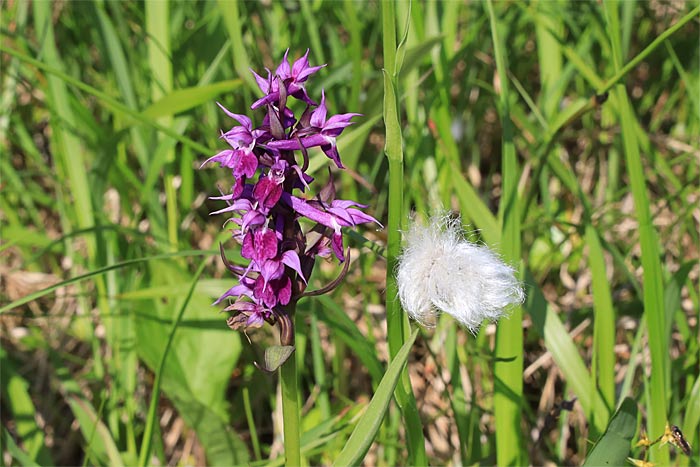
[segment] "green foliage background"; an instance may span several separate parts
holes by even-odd
[[[246,336],[230,331],[210,303],[232,285],[217,257],[217,243],[228,238],[208,198],[232,182],[224,171],[197,167],[222,146],[217,136],[232,125],[214,102],[261,121],[247,106],[260,94],[248,70],[274,69],[288,47],[294,59],[310,48],[311,64],[329,63],[307,87],[316,99],[324,87],[331,112],[360,112],[365,115],[340,138],[340,153],[349,171],[335,175],[343,198],[365,202],[376,217],[386,221],[389,182],[382,116],[385,89],[382,12],[378,2],[232,2],[51,2],[15,0],[1,3],[0,245],[0,385],[2,401],[2,463],[10,465],[136,465],[149,420],[153,420],[153,454],[161,464],[282,464],[276,378],[253,368],[264,347],[277,339],[269,329]],[[639,429],[660,437],[667,421],[680,427],[693,447],[699,444],[700,392],[698,266],[700,106],[697,2],[538,2],[396,2],[400,68],[395,80],[403,145],[404,220],[411,209],[423,217],[441,205],[458,212],[475,239],[488,243],[520,266],[529,301],[496,332],[488,325],[474,338],[444,316],[434,329],[420,331],[408,367],[422,425],[422,435],[392,405],[375,413],[386,416],[363,462],[369,465],[401,465],[412,459],[404,440],[424,436],[429,464],[581,464],[624,397],[632,397],[640,409]],[[387,337],[384,310],[386,232],[366,230],[350,236],[355,259],[346,283],[334,294],[299,303],[297,352],[303,407],[302,455],[316,466],[349,459],[342,449],[375,391],[386,400]],[[656,446],[647,453],[636,447],[629,456],[679,465],[700,464],[697,451],[689,458]],[[317,287],[336,276],[338,265],[319,266],[312,283]],[[326,158],[313,153],[310,170],[325,179]],[[157,373],[161,390],[157,413],[150,397]],[[157,370],[173,328],[172,346],[161,372]],[[510,211],[501,202],[505,191],[518,201]],[[229,258],[237,258],[234,243],[227,242]]]

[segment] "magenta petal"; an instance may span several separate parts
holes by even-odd
[[[252,298],[252,292],[250,288],[243,284],[238,284],[230,289],[226,292],[213,303],[214,306],[219,303],[228,297],[231,297],[244,295]]]
[[[280,150],[300,150],[301,146],[298,141],[299,140],[293,139],[287,140],[274,140],[270,141],[265,145],[271,148]],[[304,146],[307,147],[312,147],[310,146]]]
[[[339,230],[333,235],[331,245],[332,243],[332,248],[337,258],[342,262],[345,260],[343,249],[343,244],[342,235]]]
[[[283,190],[283,186],[277,183],[270,177],[262,177],[255,186],[253,194],[255,198],[264,208],[269,209],[276,205],[279,200]]]
[[[222,151],[211,157],[201,164],[200,168],[210,162],[219,162],[222,166],[231,168],[234,160],[235,160],[235,150],[227,149]]]
[[[265,260],[276,256],[278,247],[276,235],[273,230],[263,227],[255,230],[251,230],[244,236],[241,254],[244,258],[252,259],[259,264]]]
[[[258,165],[258,160],[256,156],[251,151],[245,150],[240,152],[240,159],[237,166],[234,170],[234,176],[239,177],[242,175],[244,175],[249,178],[253,177],[257,169]]]
[[[310,124],[315,127],[319,128],[323,128],[326,121],[327,109],[325,102],[325,91],[322,90],[322,98],[320,103],[316,110],[314,110],[310,118]]]
[[[288,58],[289,49],[287,49],[285,53],[282,61],[276,70],[276,75],[282,79],[286,79],[292,76],[289,63]],[[295,65],[296,67],[296,62]]]
[[[307,218],[328,227],[334,228],[332,215],[315,208],[305,201],[287,193],[283,193],[281,197],[282,200],[298,213]]]
[[[285,271],[284,264],[276,260],[269,259],[264,261],[260,269],[260,273],[264,278],[267,281],[278,279],[283,276]]]
[[[340,159],[340,156],[335,145],[327,145],[321,147],[326,156],[334,162],[338,168],[343,169],[344,167]]]
[[[287,250],[282,255],[282,263],[296,271],[298,275],[302,278],[302,280],[306,283],[307,281],[302,271],[299,257],[295,250]]]
[[[254,313],[249,316],[249,317],[246,323],[246,327],[251,328],[259,328],[263,326],[264,322],[264,321],[263,317],[261,313]]]
[[[275,281],[274,287],[276,288],[277,299],[280,304],[285,305],[289,303],[291,298],[291,280],[285,276]]]
[[[343,129],[355,122],[350,121],[350,119],[356,116],[360,116],[363,114],[355,113],[347,113],[345,114],[341,114],[335,115],[328,119],[323,126],[323,133],[328,134],[332,136],[338,136]]]
[[[294,62],[291,72],[291,76],[295,78],[295,81],[298,81],[298,75],[302,73],[306,69],[307,69],[309,64],[308,59],[309,49],[307,49],[306,53],[301,57]],[[286,53],[285,58],[286,60]]]
[[[268,70],[268,78],[266,79],[257,74],[254,70],[250,69],[250,70],[254,76],[255,79],[258,86],[263,93],[268,93],[270,89],[270,74]]]
[[[278,242],[274,230],[266,228],[261,229],[255,232],[263,231],[259,236],[258,242],[258,258],[262,260],[263,259],[267,259],[275,257],[277,255],[278,247]]]
[[[230,117],[236,120],[249,131],[252,129],[252,122],[250,118],[245,115],[237,114],[234,113],[225,108],[225,107],[217,101],[217,105]]]
[[[264,225],[267,219],[266,219],[265,215],[256,210],[252,210],[244,214],[241,220],[241,227],[242,231],[246,231],[248,229],[252,227]]]

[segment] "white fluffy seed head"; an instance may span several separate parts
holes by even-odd
[[[452,217],[448,214],[436,214],[426,226],[412,219],[408,232],[404,232],[405,246],[399,260],[396,273],[399,296],[402,306],[413,319],[426,326],[434,325],[439,312],[447,312],[473,333],[477,332],[482,322],[486,319],[493,321],[501,317],[508,306],[523,303],[524,294],[521,284],[516,278],[514,269],[507,265],[486,246],[473,243],[464,237],[460,219]]]

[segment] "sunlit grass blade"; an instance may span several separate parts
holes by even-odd
[[[499,465],[519,465],[524,462],[525,456],[521,427],[523,380],[523,346],[522,311],[520,307],[516,307],[507,319],[501,320],[497,328],[495,350],[496,361],[494,365],[495,390],[494,401],[497,461]],[[520,213],[518,201],[518,186],[519,171],[513,138],[513,127],[510,118],[510,98],[507,71],[506,51],[502,42],[502,28],[494,10],[493,3],[489,1],[488,6],[493,44],[501,90],[499,110],[502,129],[502,164],[503,194],[500,201],[499,213],[502,235],[501,239],[502,253],[506,260],[517,265],[520,261],[521,248],[520,231]]]
[[[0,42],[0,51],[7,53],[20,59],[20,60],[58,77],[66,83],[94,96],[107,106],[112,111],[127,116],[135,121],[152,127],[183,144],[187,145],[199,153],[207,154],[211,152],[210,148],[188,137],[179,134],[171,128],[161,125],[154,119],[149,118],[143,115],[139,112],[131,109],[116,99],[101,91],[76,79],[65,73],[58,68],[44,63],[20,52],[7,47]]]
[[[592,280],[594,307],[594,344],[593,349],[594,361],[593,366],[595,370],[593,376],[594,385],[591,390],[600,392],[610,412],[615,406],[615,376],[614,372],[615,360],[615,352],[614,352],[616,321],[603,253],[598,236],[590,222],[586,226],[585,237],[589,252],[589,258]]]
[[[416,327],[392,360],[365,412],[357,424],[341,453],[337,456],[333,464],[335,466],[349,466],[360,465],[374,439],[388,408],[401,374],[419,330]]]
[[[31,293],[0,307],[0,314],[38,299],[62,287],[90,279],[110,271],[158,259],[164,259],[178,257],[215,255],[217,252],[213,251],[199,250],[193,251],[186,251],[133,259],[109,265],[89,272],[57,283],[36,292]]]
[[[525,306],[532,318],[534,327],[545,340],[546,346],[564,377],[576,396],[588,418],[591,422],[594,433],[603,433],[609,412],[599,393],[593,390],[594,385],[585,363],[579,354],[575,343],[558,317],[547,303],[540,289],[536,287],[527,287],[528,296]],[[528,273],[524,281],[529,284],[534,284],[534,279]]]
[[[635,132],[636,120],[624,86],[620,84],[611,90],[616,95],[620,121],[622,142],[634,203],[640,238],[644,286],[643,290],[644,316],[647,322],[652,369],[649,381],[650,385],[651,403],[649,414],[648,430],[652,437],[663,433],[667,420],[667,385],[670,380],[669,365],[668,343],[665,337],[664,289],[657,234],[652,221],[642,160]],[[619,2],[609,1],[604,3],[609,35],[612,47],[612,59],[615,70],[622,71],[622,62],[618,15]],[[669,461],[668,450],[652,450],[652,460],[665,464]]]

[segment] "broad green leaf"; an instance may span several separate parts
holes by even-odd
[[[239,334],[231,331],[222,317],[219,329],[186,325],[178,328],[163,374],[162,389],[167,397],[171,399],[187,424],[196,431],[199,439],[203,443],[209,464],[229,465],[244,463],[249,459],[247,450],[235,433],[226,428],[230,423],[228,405],[225,393],[232,371],[240,355],[241,347]],[[179,293],[165,295],[153,300],[144,300],[141,307],[137,305],[137,318],[138,354],[152,369],[156,369],[167,340],[172,321],[187,292],[187,288],[182,287]],[[186,283],[188,274],[171,263],[163,261],[150,261],[152,276],[151,286],[168,289],[169,285]],[[207,321],[218,316],[218,310],[211,306],[211,299],[194,291],[182,318],[182,323]]]
[[[583,466],[620,466],[627,465],[627,458],[629,454],[631,442],[637,428],[637,407],[635,401],[630,398],[625,398],[619,408],[611,419],[604,433],[595,444],[584,462]]]

